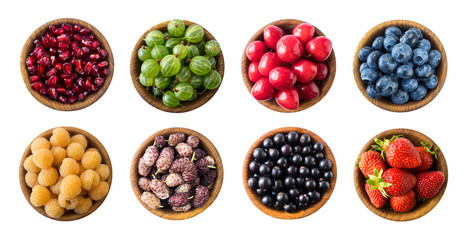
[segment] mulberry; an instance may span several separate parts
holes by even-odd
[[[197,186],[195,190],[195,196],[194,196],[192,204],[193,204],[193,207],[199,208],[203,206],[208,200],[209,196],[209,190],[207,187],[200,185],[201,186]]]
[[[168,145],[173,147],[180,143],[185,141],[185,137],[186,138],[184,133],[173,133],[175,134],[171,134],[168,139]]]
[[[184,182],[182,176],[180,174],[176,173],[172,173],[168,175],[164,181],[168,187],[175,187],[180,185]]]
[[[159,156],[159,152],[157,148],[154,146],[149,146],[146,150],[143,156],[140,160],[141,161],[143,161],[143,163],[149,166],[154,166]]]
[[[200,149],[195,149],[194,152],[194,156],[192,156],[196,159],[194,160],[199,160],[203,158],[207,155],[206,152]]]
[[[150,183],[150,188],[156,196],[162,200],[168,199],[170,195],[170,190],[167,186],[163,181],[157,179],[153,179]]]
[[[198,170],[198,174],[202,176],[208,174],[209,170],[215,168],[213,163],[207,158],[212,158],[208,156],[204,158],[195,162],[196,165]]]
[[[186,166],[183,173],[182,174],[183,179],[186,183],[190,183],[195,181],[197,177],[198,173],[197,168],[194,162],[189,162]]]
[[[201,185],[208,187],[210,190],[213,187],[217,177],[217,171],[213,169],[210,169],[208,173],[208,174],[205,175],[201,177]]]
[[[166,142],[163,136],[156,136],[154,141],[154,145],[158,148],[161,148],[165,147],[167,143]]]
[[[146,192],[149,191],[151,191],[150,184],[150,180],[146,177],[140,177],[138,181],[138,185],[140,188],[141,189]]]
[[[179,174],[183,173],[184,170],[186,166],[190,161],[191,160],[187,157],[183,157],[178,159],[177,159],[173,162],[169,171],[172,173],[179,173]]]
[[[168,201],[169,205],[173,207],[179,207],[184,206],[188,204],[189,204],[189,194],[187,193],[176,193],[171,196],[170,197]]]
[[[145,164],[144,163],[144,162],[140,160],[138,166],[138,172],[141,176],[145,176],[146,178],[150,172],[152,167]]]
[[[154,209],[160,208],[160,200],[155,194],[151,192],[145,191],[141,196],[141,201],[148,205],[149,208]]]
[[[193,137],[192,135],[187,137],[186,142],[188,144],[193,148],[197,148],[199,145],[200,141],[198,137],[194,136]]]
[[[175,212],[187,212],[191,209],[191,205],[189,202],[187,205],[179,207],[172,207],[172,210]]]
[[[189,193],[191,189],[191,185],[186,183],[180,185],[175,189],[175,193]]]
[[[157,169],[162,170],[164,171],[169,169],[174,159],[174,150],[170,147],[165,147],[161,152],[158,159],[157,160],[156,165]]]
[[[178,143],[175,148],[179,155],[184,156],[182,157],[187,157],[191,156],[193,152],[192,148],[189,144],[185,143]]]

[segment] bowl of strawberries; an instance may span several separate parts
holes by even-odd
[[[423,216],[433,209],[441,199],[446,189],[448,178],[448,170],[444,155],[435,142],[422,133],[408,129],[392,129],[379,134],[367,142],[359,154],[354,172],[354,181],[356,190],[361,200],[367,208],[379,216],[393,221],[407,221],[416,219]]]

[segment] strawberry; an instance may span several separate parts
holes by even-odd
[[[377,189],[371,189],[371,184],[370,186],[367,182],[365,185],[365,189],[367,194],[369,197],[371,202],[375,207],[380,208],[387,202],[387,198],[383,196],[381,192]]]
[[[419,197],[420,197],[424,199],[428,199],[432,198],[437,195],[441,187],[445,181],[445,176],[443,172],[439,171],[428,171],[424,172],[421,172],[416,175],[417,180],[416,191]]]
[[[368,178],[368,175],[373,174],[374,168],[378,171],[382,170],[385,171],[386,169],[385,163],[382,157],[378,152],[374,151],[368,151],[361,155],[358,165],[358,166],[365,177]]]
[[[393,197],[394,196],[400,196],[405,194],[409,191],[416,186],[417,180],[415,176],[409,173],[397,168],[390,168],[382,174],[382,178],[384,182],[392,184],[385,188],[385,192],[389,195]]]
[[[420,147],[415,147],[419,154],[421,159],[421,165],[418,167],[412,169],[408,169],[413,173],[416,173],[425,171],[429,170],[433,163],[433,155],[437,160],[437,155],[438,149],[431,151],[432,145],[428,145],[428,141],[424,142],[421,142],[422,146]]]
[[[398,212],[408,212],[412,210],[415,206],[417,202],[416,194],[415,194],[414,190],[411,189],[411,190],[406,193],[406,194],[399,196],[395,196],[390,198],[390,204],[393,209]]]
[[[385,154],[388,162],[392,167],[397,168],[415,168],[421,166],[421,159],[418,152],[415,148],[413,144],[407,139],[402,137],[394,140],[390,144],[386,149]]]

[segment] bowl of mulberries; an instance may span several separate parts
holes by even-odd
[[[137,198],[147,210],[160,217],[173,220],[181,220],[193,217],[201,213],[213,203],[220,191],[223,180],[223,167],[220,155],[214,145],[203,135],[193,130],[184,128],[168,128],[155,133],[145,140],[135,153],[131,167],[131,184]]]
[[[323,139],[309,130],[295,127],[284,127],[268,132],[256,140],[249,150],[245,158],[243,168],[243,183],[248,196],[257,208],[269,216],[282,219],[296,219],[308,216],[319,210],[329,199],[335,187],[337,175],[337,167],[332,151]]]

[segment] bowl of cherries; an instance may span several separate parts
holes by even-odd
[[[63,18],[50,21],[42,25],[31,34],[24,45],[21,55],[21,71],[25,85],[33,97],[41,103],[56,110],[69,111],[82,109],[94,103],[105,93],[109,86],[113,76],[114,62],[112,51],[105,37],[94,27],[85,21],[69,18]]]
[[[242,72],[245,85],[254,98],[266,107],[279,112],[298,112],[313,106],[325,96],[331,87],[335,76],[336,64],[332,43],[320,30],[311,24],[303,21],[292,19],[285,19],[270,23],[257,31],[248,42],[242,57]]]

